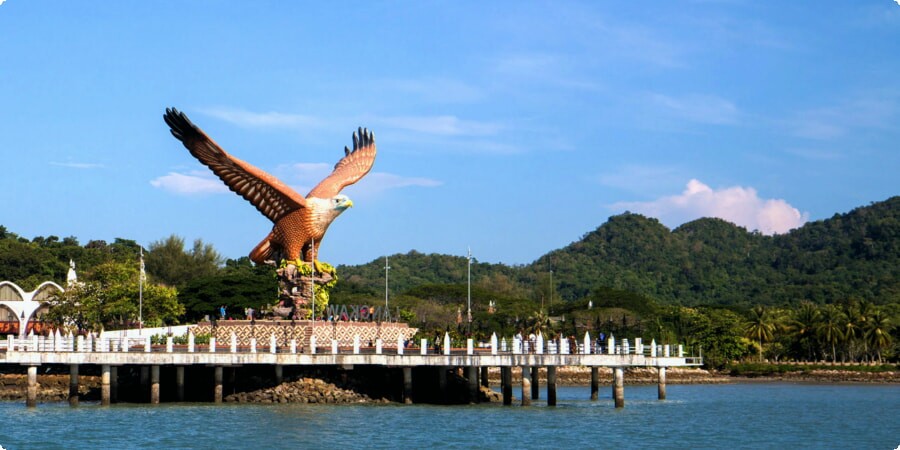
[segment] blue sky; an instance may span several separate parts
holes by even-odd
[[[177,106],[230,153],[277,176],[303,194],[326,175],[359,125],[375,131],[379,153],[372,174],[344,191],[357,205],[333,222],[319,252],[322,261],[353,265],[408,250],[464,255],[468,246],[478,261],[525,264],[580,237],[626,209],[655,217],[671,228],[702,216],[716,216],[771,235],[900,193],[900,5],[894,1],[494,2],[59,1],[7,0],[0,3],[0,146],[3,164],[1,224],[22,236],[75,236],[80,240],[131,238],[145,245],[173,234],[209,242],[228,258],[246,255],[269,231],[272,225],[248,203],[228,191],[171,136],[161,117],[166,107]]]

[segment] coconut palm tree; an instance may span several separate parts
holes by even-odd
[[[816,305],[808,301],[804,300],[797,309],[793,311],[787,322],[786,329],[795,336],[796,340],[805,351],[807,360],[813,359],[813,346],[816,326],[818,322],[820,313]]]
[[[830,345],[832,361],[836,361],[836,345],[844,339],[843,329],[842,325],[845,319],[843,312],[836,305],[830,304],[822,308],[818,323],[815,328],[816,334],[824,344]]]
[[[891,343],[891,332],[893,325],[889,316],[880,310],[875,310],[870,316],[866,323],[865,334],[865,339],[867,343],[876,353],[878,362],[882,363],[882,350],[889,347]]]
[[[763,343],[771,341],[774,335],[775,325],[772,314],[763,305],[756,305],[750,312],[749,322],[745,324],[744,330],[746,337],[757,341],[759,345],[759,359],[762,363],[763,355]]]

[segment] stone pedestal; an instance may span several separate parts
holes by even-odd
[[[304,268],[288,262],[285,266],[276,270],[279,287],[279,304],[272,309],[276,316],[289,319],[308,319],[312,317],[311,310],[313,303],[313,284],[319,285],[319,290],[334,280],[334,275],[330,273],[322,273],[316,272],[309,276],[309,265],[304,263]],[[321,309],[325,305],[316,305],[317,309]]]

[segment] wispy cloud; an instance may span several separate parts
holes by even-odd
[[[360,190],[364,190],[372,195],[376,195],[389,190],[413,187],[419,187],[430,188],[437,187],[443,184],[441,181],[423,177],[406,177],[394,174],[381,172],[376,172],[368,175],[359,182]]]
[[[71,168],[78,169],[94,169],[105,168],[104,164],[94,163],[68,162],[50,162],[50,164],[55,166]]]
[[[215,178],[207,172],[195,171],[185,173],[179,173],[173,172],[150,181],[151,186],[181,195],[200,195],[224,193],[229,192],[228,188],[219,180]]]
[[[394,174],[382,172],[373,172],[368,174],[354,186],[357,195],[363,194],[369,197],[377,195],[389,190],[411,187],[435,187],[444,184],[437,180],[421,177],[406,177]],[[278,167],[275,172],[282,179],[289,183],[291,188],[301,193],[308,192],[322,180],[330,174],[334,165],[325,163],[295,163],[297,164],[283,165]]]
[[[685,178],[683,167],[628,164],[618,167],[614,171],[598,175],[596,179],[602,185],[632,192],[644,194],[668,190],[675,186],[680,186]]]
[[[254,112],[236,108],[205,108],[200,111],[206,114],[239,126],[251,128],[308,128],[320,126],[324,124],[323,120],[314,116],[298,114],[275,112]]]
[[[651,93],[647,95],[651,104],[664,113],[679,119],[704,124],[721,125],[732,124],[738,122],[739,110],[731,101],[714,95],[702,94],[689,94],[681,96],[672,96],[659,93]]]
[[[761,199],[754,188],[736,186],[716,190],[693,178],[688,183],[686,188],[680,195],[668,196],[647,202],[621,202],[613,205],[615,209],[629,210],[657,218],[671,227],[702,217],[717,217],[751,230],[758,230],[765,234],[780,234],[803,225],[808,219],[808,213],[802,213],[782,199]]]
[[[420,100],[432,103],[466,103],[478,101],[484,96],[483,92],[475,86],[458,80],[443,78],[424,78],[422,79],[404,79],[376,81],[372,84],[384,90],[395,91],[402,94],[414,96]]]
[[[818,140],[830,140],[839,138],[849,134],[856,129],[883,129],[895,126],[898,111],[897,100],[900,94],[889,92],[882,92],[875,95],[865,94],[853,99],[841,102],[835,105],[809,109],[798,112],[786,122],[795,136]]]
[[[401,130],[427,134],[446,136],[481,136],[497,134],[503,127],[496,123],[464,120],[452,115],[443,115],[441,116],[425,116],[421,117],[411,116],[386,117],[378,118],[376,122]]]
[[[788,148],[786,152],[800,157],[805,159],[814,160],[837,160],[843,158],[844,154],[840,151],[834,150],[811,148]]]

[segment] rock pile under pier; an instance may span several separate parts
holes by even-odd
[[[366,395],[352,390],[340,388],[336,385],[321,379],[311,378],[301,378],[294,381],[286,382],[274,387],[245,392],[236,393],[225,397],[223,401],[241,403],[308,403],[331,404],[389,402],[385,399],[373,399]]]

